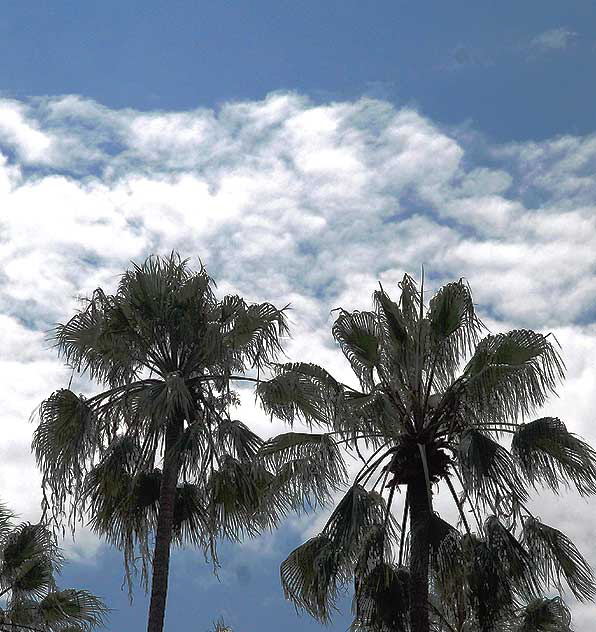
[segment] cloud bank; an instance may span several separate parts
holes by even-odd
[[[66,371],[49,350],[44,335],[53,323],[69,317],[77,296],[87,295],[97,286],[112,288],[129,261],[175,249],[198,262],[200,256],[222,292],[238,291],[250,299],[292,304],[293,337],[287,344],[288,357],[319,362],[345,378],[348,371],[330,337],[331,308],[367,308],[378,280],[391,289],[405,271],[417,275],[422,264],[431,287],[464,276],[470,281],[480,314],[494,331],[524,326],[557,334],[568,369],[568,380],[547,409],[596,444],[591,414],[595,408],[596,298],[596,136],[566,136],[539,143],[491,145],[478,136],[443,129],[416,111],[373,99],[315,104],[297,93],[272,94],[262,101],[225,104],[218,111],[152,112],[113,110],[76,96],[0,102],[0,373],[4,386],[0,478],[3,499],[28,518],[35,519],[39,501],[39,479],[32,474],[29,414],[44,397],[69,379]],[[595,563],[596,550],[586,525],[592,509],[575,499],[565,503],[565,526]],[[245,413],[265,435],[280,429],[254,408]],[[586,630],[590,610],[576,610],[577,628]],[[549,505],[542,515],[556,519]]]

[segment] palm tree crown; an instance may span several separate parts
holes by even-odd
[[[568,431],[561,420],[549,417],[528,421],[532,412],[543,405],[564,375],[564,366],[551,337],[525,329],[481,336],[484,327],[476,314],[469,287],[463,280],[445,285],[425,304],[423,291],[408,274],[400,284],[401,295],[395,303],[382,287],[374,293],[374,310],[359,312],[340,311],[332,332],[361,384],[359,390],[340,383],[318,365],[299,363],[278,365],[275,377],[257,386],[268,412],[290,422],[299,418],[323,433],[288,433],[264,443],[260,458],[282,464],[317,449],[318,463],[302,470],[303,476],[336,483],[346,478],[339,445],[361,458],[363,465],[321,533],[295,550],[280,566],[285,595],[321,621],[328,621],[339,589],[354,580],[354,630],[427,632],[432,627],[437,630],[494,630],[499,621],[517,621],[519,631],[550,629],[530,627],[530,614],[565,618],[558,601],[540,599],[542,589],[561,589],[563,580],[578,599],[593,598],[595,591],[593,572],[570,540],[559,531],[543,523],[526,507],[530,491],[544,485],[558,493],[562,485],[573,484],[583,496],[596,493],[596,455],[590,446]],[[433,498],[439,490],[451,494],[460,518],[456,527],[442,520],[433,508]],[[392,514],[396,495],[403,488],[402,518],[396,521]],[[509,450],[499,440],[509,434],[513,438]]]
[[[125,272],[114,295],[98,289],[66,324],[56,326],[53,337],[57,350],[73,370],[87,375],[104,389],[92,397],[77,395],[69,388],[56,391],[39,407],[39,424],[34,434],[33,448],[43,475],[46,507],[57,521],[68,514],[72,525],[83,515],[91,515],[91,526],[123,551],[128,580],[135,561],[140,556],[142,579],[149,580],[150,538],[154,535],[151,601],[148,630],[157,632],[162,630],[167,588],[170,545],[188,542],[201,546],[215,558],[217,537],[237,538],[272,526],[290,506],[283,488],[291,483],[291,476],[278,485],[275,475],[254,458],[263,441],[229,412],[239,397],[231,387],[233,381],[257,382],[261,370],[274,360],[287,329],[284,312],[268,303],[248,304],[240,296],[230,295],[218,300],[213,291],[214,284],[203,268],[195,273],[174,253],[168,258],[153,257]]]
[[[58,589],[54,577],[62,565],[62,556],[50,531],[42,524],[13,524],[13,514],[0,503],[0,595],[5,602],[0,610],[0,630],[16,632],[88,632],[104,625],[108,610],[100,599],[85,590],[75,589]]]

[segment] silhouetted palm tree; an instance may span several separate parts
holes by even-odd
[[[192,542],[215,554],[215,539],[220,536],[235,538],[272,526],[287,506],[273,488],[274,475],[252,459],[263,441],[240,422],[230,417],[230,408],[238,399],[230,384],[240,380],[256,382],[261,369],[274,359],[280,348],[280,338],[287,330],[283,311],[267,303],[249,304],[234,294],[218,301],[213,292],[213,282],[203,268],[194,273],[175,253],[168,258],[153,257],[125,272],[113,296],[99,289],[67,323],[56,327],[53,338],[58,352],[73,370],[86,375],[105,389],[88,399],[65,388],[54,393],[39,406],[40,423],[34,433],[33,446],[42,473],[47,505],[56,520],[68,513],[72,526],[88,510],[92,527],[123,550],[128,583],[135,558],[141,555],[143,580],[147,583],[150,535],[155,534],[148,632],[162,632],[164,619],[171,543]],[[256,377],[245,376],[248,370],[256,371]]]
[[[566,536],[539,521],[526,506],[529,489],[544,485],[558,491],[561,485],[574,484],[582,495],[596,493],[596,462],[594,450],[571,433],[559,419],[546,417],[527,423],[528,416],[546,400],[564,374],[564,366],[550,336],[523,329],[481,337],[483,326],[476,314],[469,288],[463,280],[443,286],[426,306],[423,292],[407,274],[401,283],[399,302],[394,302],[382,288],[374,294],[374,311],[339,313],[332,332],[361,384],[358,390],[340,383],[320,367],[306,363],[279,364],[276,377],[257,386],[268,411],[289,422],[299,418],[322,429],[321,433],[287,433],[267,442],[260,451],[261,458],[277,465],[303,457],[302,477],[338,483],[346,472],[338,449],[343,445],[364,461],[361,469],[321,533],[295,550],[280,566],[285,595],[321,621],[328,621],[338,589],[355,578],[355,629],[429,631],[429,590],[435,573],[441,573],[443,586],[465,582],[466,613],[475,617],[466,623],[489,631],[497,615],[514,609],[545,587],[558,587],[563,578],[578,599],[594,596],[594,579],[589,566]],[[451,495],[459,512],[461,532],[439,518],[433,506],[433,487]],[[403,487],[405,491],[401,527],[392,520],[393,500]],[[437,595],[446,609],[450,608],[451,589]],[[498,442],[505,435],[512,435],[511,451]],[[380,494],[388,489],[387,500]]]
[[[0,609],[0,630],[8,632],[84,632],[103,627],[108,610],[100,599],[85,590],[73,589],[60,590],[56,585],[54,576],[62,564],[62,556],[51,533],[41,524],[24,523],[14,526],[12,513],[0,503],[0,595],[4,601],[4,607]]]

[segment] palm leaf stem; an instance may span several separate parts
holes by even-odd
[[[390,451],[387,451],[378,459],[373,463],[367,467],[367,465],[363,466],[357,476],[356,475],[355,484],[357,483],[372,470],[376,469],[376,468],[388,455]],[[384,444],[377,449],[368,459],[366,463],[370,464],[373,458],[379,454],[383,450],[387,448],[387,444]]]
[[[117,394],[124,392],[129,392],[134,389],[137,388],[161,383],[161,380],[146,378],[148,379],[139,380],[105,390],[98,394],[93,396],[86,400],[87,405],[92,405],[96,403],[109,398]]]
[[[400,537],[400,542],[398,564],[401,568],[403,561],[403,556],[405,540],[406,532],[406,526],[408,514],[409,502],[409,494],[407,490],[405,496]]]
[[[427,492],[427,496],[429,508],[432,514],[432,495],[429,470],[427,458],[426,451],[424,444],[418,444],[420,454],[424,472],[426,484]]]
[[[383,478],[383,482],[381,486],[382,491],[385,487],[386,481],[388,477],[389,473],[389,470],[384,470],[386,471],[381,471],[381,473],[374,484],[373,483],[372,489],[374,490],[381,480]]]
[[[429,600],[429,605],[433,612],[440,618],[442,623],[447,627],[450,632],[458,632],[449,622],[440,610]]]
[[[467,519],[463,510],[462,504],[457,496],[457,494],[449,477],[446,475],[445,480],[452,496],[457,507],[468,535],[471,535],[471,531]]]
[[[391,489],[389,495],[386,508],[383,527],[383,537],[387,531],[387,526],[390,518],[391,506],[393,501],[395,490],[397,486],[395,484]]]
[[[428,403],[428,399],[429,399],[437,363],[438,359],[438,354],[434,354],[433,361],[431,369],[427,383],[423,403],[423,410],[426,410]],[[431,419],[429,418],[428,424],[424,423],[423,427],[426,427],[430,425]]]
[[[383,433],[373,433],[369,434],[365,434],[357,435],[340,440],[335,442],[335,445],[340,445],[346,443],[346,444],[357,439],[368,439],[374,437],[384,437]],[[335,434],[343,434],[343,431],[332,431],[326,434],[332,435]]]
[[[215,446],[211,431],[206,433],[210,446],[212,452],[219,467],[221,467],[221,464],[218,452]],[[217,419],[218,414],[211,404],[211,403],[206,400],[200,392],[199,397],[205,407],[209,409]],[[210,395],[211,393],[211,388],[209,387]]]
[[[360,450],[358,446],[358,440],[355,436],[353,444],[356,452],[361,461],[366,465],[367,463],[366,459],[365,459]]]
[[[424,268],[422,267],[421,277],[420,298],[419,304],[418,325],[417,350],[416,351],[416,378],[417,382],[416,386],[417,394],[420,395],[422,390],[422,332],[422,326],[424,310],[424,280],[425,282],[424,273]],[[417,399],[419,404],[421,403],[418,397]]]
[[[482,529],[480,516],[477,512],[474,504],[471,500],[461,475],[458,469],[454,467],[453,469],[465,495],[465,498],[470,506],[479,530],[480,532]]]

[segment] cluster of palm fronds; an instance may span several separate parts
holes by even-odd
[[[104,624],[107,609],[101,600],[85,590],[70,589],[60,590],[56,585],[55,576],[62,566],[62,556],[50,531],[41,524],[22,523],[14,525],[12,513],[0,504],[0,596],[5,601],[0,609],[0,630],[16,632],[86,632]]]

